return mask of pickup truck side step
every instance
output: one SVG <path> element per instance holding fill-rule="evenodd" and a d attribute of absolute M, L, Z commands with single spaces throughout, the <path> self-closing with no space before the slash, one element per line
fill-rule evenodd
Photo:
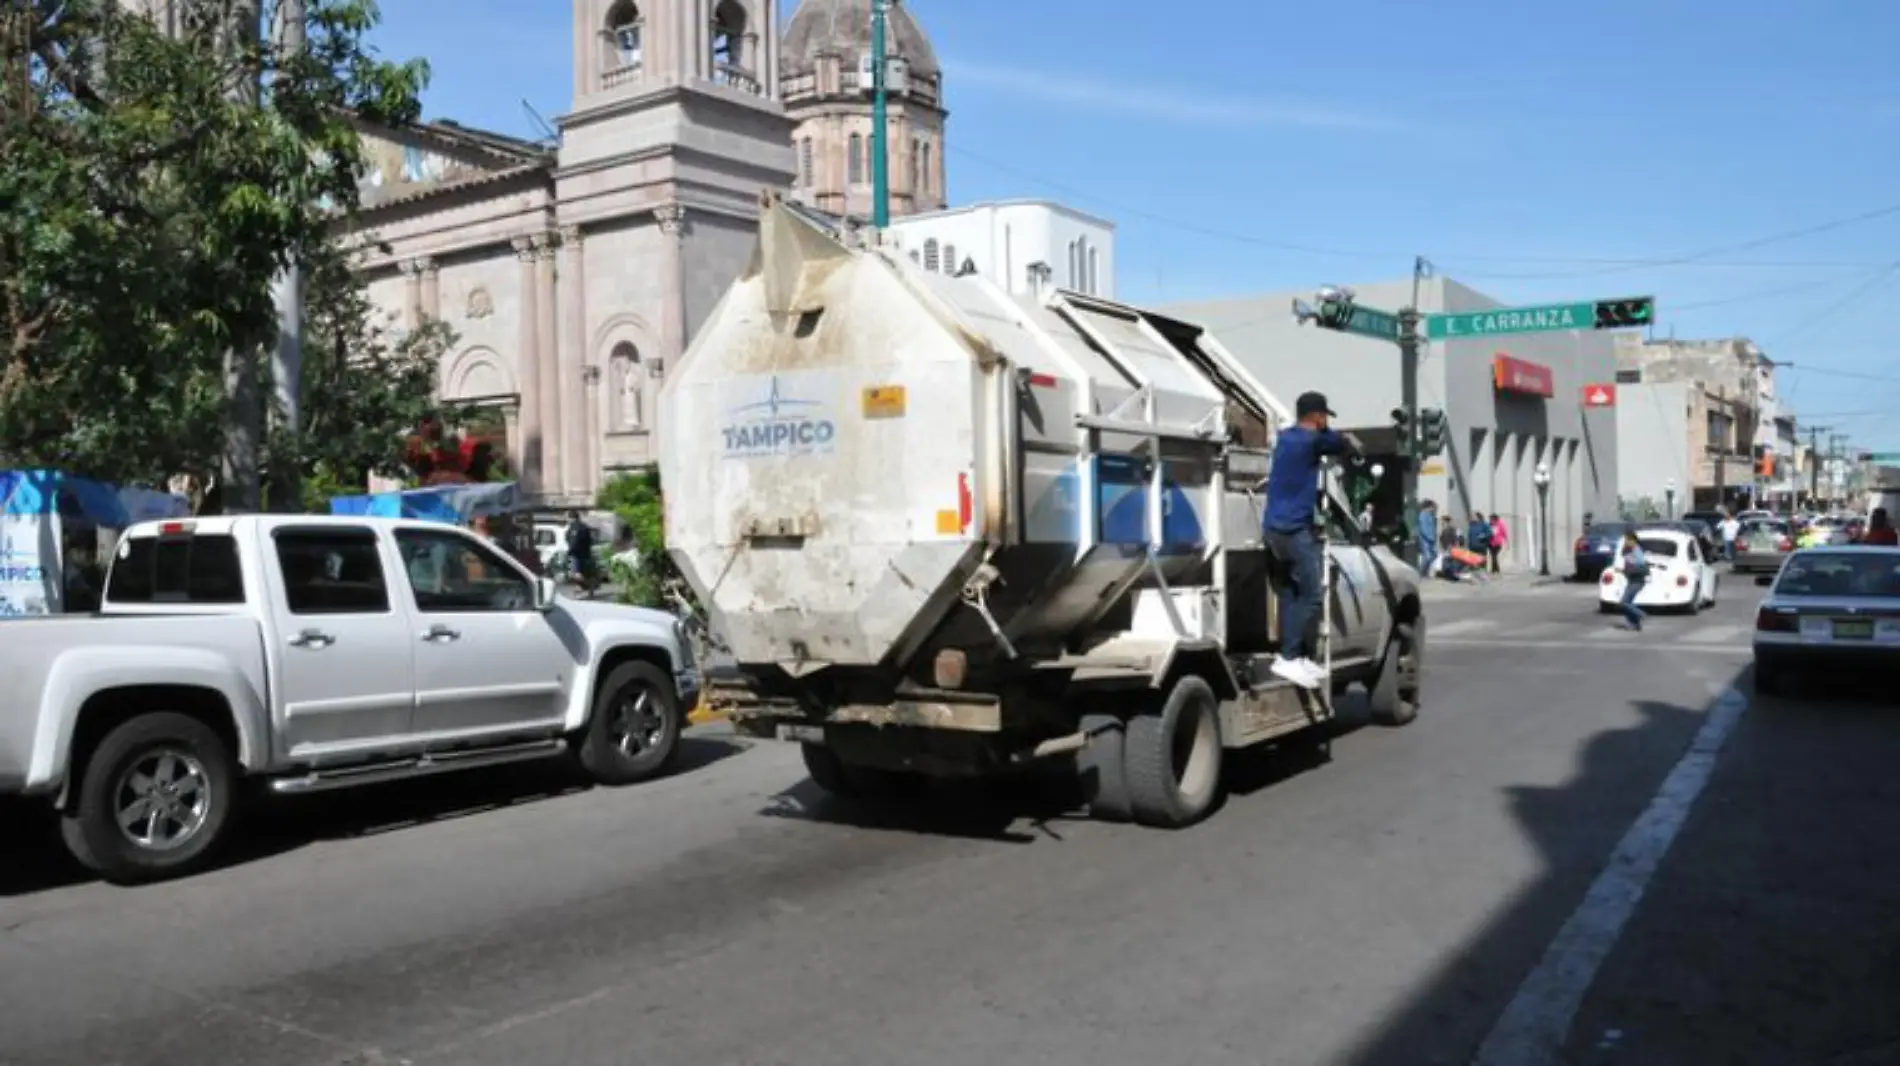
<path fill-rule="evenodd" d="M 505 745 L 446 752 L 429 753 L 392 762 L 382 762 L 313 771 L 297 776 L 271 780 L 270 788 L 276 794 L 300 794 L 426 776 L 434 774 L 548 758 L 563 753 L 569 746 L 564 738 L 552 738 Z"/>

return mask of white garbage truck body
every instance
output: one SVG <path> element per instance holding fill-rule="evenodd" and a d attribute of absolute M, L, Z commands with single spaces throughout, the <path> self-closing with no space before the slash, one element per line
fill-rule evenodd
<path fill-rule="evenodd" d="M 1194 820 L 1217 789 L 1218 751 L 1277 737 L 1331 717 L 1331 692 L 1354 680 L 1368 684 L 1377 714 L 1403 721 L 1416 705 L 1424 626 L 1416 572 L 1386 549 L 1367 545 L 1331 489 L 1322 495 L 1330 592 L 1315 635 L 1333 684 L 1309 693 L 1268 674 L 1277 640 L 1273 564 L 1261 535 L 1262 481 L 1287 410 L 1203 329 L 1157 314 L 1069 292 L 1013 296 L 980 276 L 929 273 L 868 230 L 844 234 L 768 196 L 757 257 L 717 306 L 663 387 L 660 451 L 669 549 L 739 670 L 714 688 L 741 730 L 802 740 L 814 778 L 836 792 L 888 791 L 921 777 L 993 772 L 1031 759 L 1073 753 L 1092 779 L 1098 813 L 1167 825 Z M 1176 751 L 1142 757 L 1143 742 Z"/>

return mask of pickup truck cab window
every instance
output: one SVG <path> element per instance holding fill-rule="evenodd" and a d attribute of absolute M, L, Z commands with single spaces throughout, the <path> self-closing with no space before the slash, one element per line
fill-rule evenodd
<path fill-rule="evenodd" d="M 498 553 L 475 539 L 458 533 L 405 529 L 395 535 L 418 610 L 427 613 L 523 611 L 534 609 L 535 584 Z"/>
<path fill-rule="evenodd" d="M 109 574 L 106 599 L 121 604 L 185 603 L 202 604 L 240 604 L 245 602 L 245 591 L 235 539 L 228 535 L 185 535 L 180 536 L 130 537 L 121 540 L 117 550 L 118 557 Z"/>
<path fill-rule="evenodd" d="M 297 615 L 371 613 L 386 613 L 389 609 L 389 598 L 378 543 L 372 531 L 343 528 L 316 530 L 281 529 L 275 536 L 278 560 L 285 588 L 285 600 L 290 612 Z"/>

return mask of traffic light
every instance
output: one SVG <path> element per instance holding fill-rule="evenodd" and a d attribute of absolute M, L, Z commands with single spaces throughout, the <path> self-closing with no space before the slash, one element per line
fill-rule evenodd
<path fill-rule="evenodd" d="M 1652 324 L 1654 316 L 1654 298 L 1647 296 L 1596 301 L 1594 328 L 1600 330 L 1644 327 Z"/>
<path fill-rule="evenodd" d="M 1419 440 L 1420 456 L 1431 457 L 1444 453 L 1449 437 L 1448 417 L 1443 409 L 1425 408 L 1420 411 Z"/>
<path fill-rule="evenodd" d="M 1393 408 L 1390 414 L 1391 422 L 1395 432 L 1401 454 L 1407 454 L 1409 450 L 1406 445 L 1408 441 L 1412 440 L 1411 431 L 1411 421 L 1407 411 L 1403 407 Z"/>

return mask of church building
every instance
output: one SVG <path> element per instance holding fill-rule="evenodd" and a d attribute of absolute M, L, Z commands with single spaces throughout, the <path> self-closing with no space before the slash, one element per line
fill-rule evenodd
<path fill-rule="evenodd" d="M 804 0 L 779 34 L 781 0 L 573 0 L 573 101 L 551 144 L 521 140 L 444 120 L 398 129 L 362 128 L 372 166 L 364 179 L 362 209 L 346 239 L 359 251 L 372 299 L 404 324 L 440 319 L 458 335 L 439 372 L 443 398 L 490 409 L 505 430 L 510 468 L 529 494 L 549 506 L 587 505 L 612 473 L 652 464 L 663 376 L 753 253 L 760 191 L 777 188 L 820 210 L 864 216 L 870 211 L 870 0 Z M 933 50 L 907 9 L 898 3 L 889 16 L 892 213 L 936 210 L 944 206 L 942 75 Z"/>

